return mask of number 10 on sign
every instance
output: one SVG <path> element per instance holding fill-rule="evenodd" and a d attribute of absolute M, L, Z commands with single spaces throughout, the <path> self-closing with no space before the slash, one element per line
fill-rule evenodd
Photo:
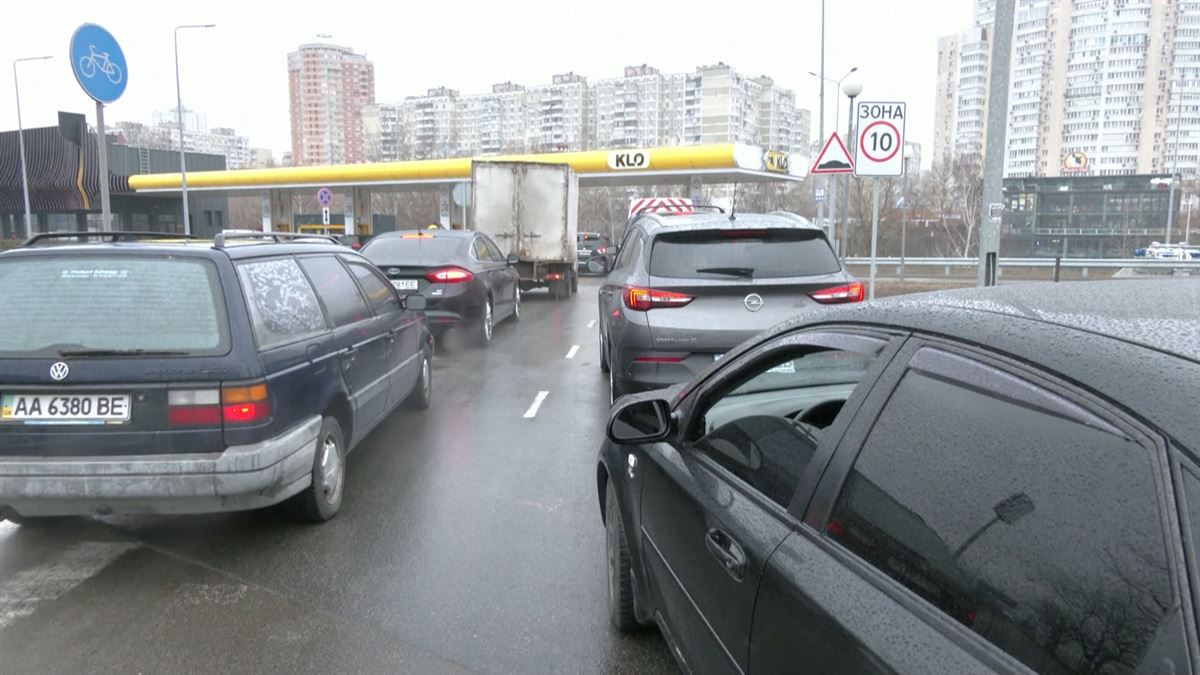
<path fill-rule="evenodd" d="M 855 176 L 900 177 L 904 171 L 904 140 L 906 113 L 906 104 L 901 102 L 857 102 L 856 120 L 858 132 L 855 149 Z"/>

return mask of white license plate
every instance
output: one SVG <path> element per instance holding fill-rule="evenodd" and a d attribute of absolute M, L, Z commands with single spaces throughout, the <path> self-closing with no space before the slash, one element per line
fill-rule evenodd
<path fill-rule="evenodd" d="M 392 280 L 392 283 L 395 288 L 399 290 L 416 290 L 418 287 L 418 280 L 413 280 Z"/>
<path fill-rule="evenodd" d="M 29 424 L 99 424 L 124 422 L 130 420 L 130 397 L 126 395 L 114 395 L 92 394 L 87 395 L 29 394 L 5 394 L 0 397 L 0 422 L 23 422 Z"/>

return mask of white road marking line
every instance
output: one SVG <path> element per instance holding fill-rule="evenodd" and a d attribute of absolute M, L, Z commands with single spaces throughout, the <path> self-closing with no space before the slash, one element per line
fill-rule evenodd
<path fill-rule="evenodd" d="M 592 328 L 596 326 L 597 321 L 593 319 L 587 324 L 587 328 Z"/>
<path fill-rule="evenodd" d="M 567 359 L 573 359 L 579 350 L 581 345 L 573 345 L 568 352 L 565 357 Z"/>
<path fill-rule="evenodd" d="M 97 574 L 124 553 L 140 545 L 132 542 L 82 542 L 64 550 L 48 562 L 20 572 L 0 584 L 0 628 L 7 626 L 17 619 L 32 614 L 40 603 L 51 601 L 66 593 Z"/>
<path fill-rule="evenodd" d="M 529 419 L 535 418 L 542 404 L 548 396 L 549 391 L 539 391 L 530 406 L 524 414 L 524 418 Z"/>

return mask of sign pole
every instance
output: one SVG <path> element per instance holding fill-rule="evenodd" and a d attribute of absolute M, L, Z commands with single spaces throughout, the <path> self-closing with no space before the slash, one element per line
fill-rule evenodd
<path fill-rule="evenodd" d="M 1001 1 L 996 4 L 988 99 L 988 109 L 985 131 L 985 154 L 983 170 L 983 188 L 979 234 L 977 286 L 993 285 L 995 277 L 990 266 L 998 257 L 1000 245 L 1000 224 L 991 220 L 994 204 L 1001 204 L 1003 197 L 1003 176 L 1006 152 L 1006 135 L 1008 119 L 1009 85 L 1015 1 Z"/>
<path fill-rule="evenodd" d="M 873 178 L 872 213 L 871 241 L 870 250 L 870 263 L 868 297 L 869 301 L 875 299 L 875 290 L 877 263 L 878 223 L 880 192 L 880 178 Z"/>
<path fill-rule="evenodd" d="M 109 175 L 108 170 L 107 143 L 104 118 L 104 104 L 97 100 L 96 104 L 97 122 L 97 140 L 102 212 L 101 217 L 101 232 L 112 232 Z"/>

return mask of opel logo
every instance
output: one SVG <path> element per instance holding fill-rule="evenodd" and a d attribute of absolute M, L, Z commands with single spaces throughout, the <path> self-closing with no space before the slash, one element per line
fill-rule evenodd
<path fill-rule="evenodd" d="M 764 301 L 762 297 L 755 293 L 753 293 L 746 296 L 743 301 L 746 308 L 752 312 L 757 312 L 763 307 Z"/>
<path fill-rule="evenodd" d="M 68 377 L 70 370 L 68 365 L 64 362 L 59 361 L 53 364 L 50 369 L 50 375 L 53 380 L 58 381 L 62 381 Z"/>

